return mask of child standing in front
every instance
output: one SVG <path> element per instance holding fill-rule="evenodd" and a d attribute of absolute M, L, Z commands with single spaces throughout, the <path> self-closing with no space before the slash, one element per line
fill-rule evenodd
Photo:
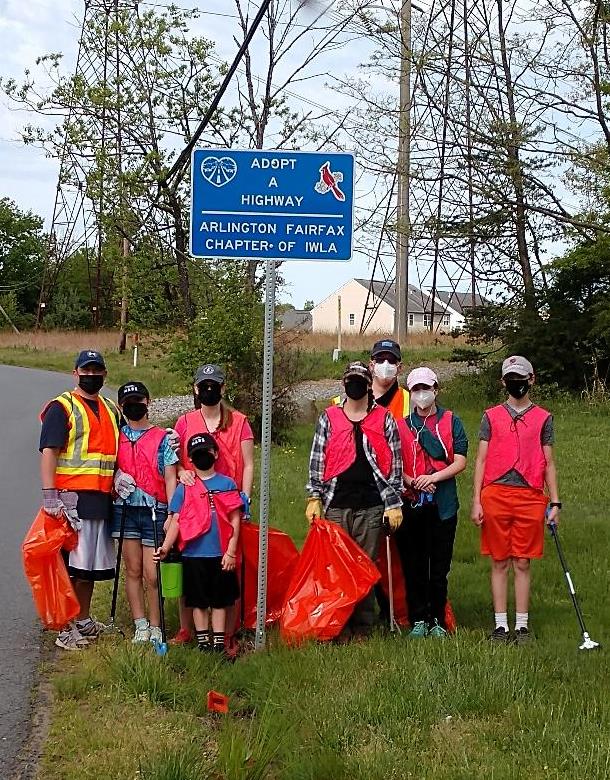
<path fill-rule="evenodd" d="M 545 515 L 549 506 L 547 524 L 558 523 L 561 506 L 558 496 L 557 478 L 553 455 L 554 434 L 552 417 L 549 412 L 532 403 L 528 393 L 535 380 L 532 363 L 522 356 L 511 356 L 502 364 L 502 381 L 508 393 L 507 401 L 486 411 L 482 420 L 479 436 L 480 440 L 475 469 L 472 520 L 481 530 L 481 553 L 492 558 L 491 585 L 496 625 L 489 640 L 506 643 L 510 638 L 507 614 L 507 589 L 509 568 L 513 568 L 516 612 L 514 641 L 518 644 L 527 643 L 531 638 L 528 627 L 530 580 L 530 561 L 543 555 Z M 548 497 L 543 493 L 546 485 Z"/>
<path fill-rule="evenodd" d="M 156 568 L 153 559 L 154 548 L 153 507 L 159 539 L 163 534 L 163 525 L 167 516 L 167 501 L 172 495 L 177 482 L 176 471 L 177 456 L 170 447 L 166 431 L 151 424 L 148 419 L 149 391 L 143 383 L 135 381 L 122 385 L 118 391 L 118 402 L 126 424 L 121 427 L 114 484 L 117 497 L 114 504 L 112 535 L 116 539 L 123 535 L 122 553 L 125 564 L 125 587 L 135 627 L 134 643 L 161 641 L 160 617 L 156 591 Z M 150 623 L 145 615 L 143 583 L 147 586 Z"/>
<path fill-rule="evenodd" d="M 193 486 L 179 484 L 170 503 L 169 523 L 163 545 L 157 551 L 155 558 L 163 561 L 177 540 L 183 563 L 183 588 L 186 607 L 193 608 L 193 619 L 199 650 L 224 653 L 227 610 L 239 599 L 239 585 L 235 569 L 238 546 L 242 500 L 235 482 L 228 477 L 215 471 L 215 463 L 218 457 L 218 444 L 210 433 L 192 435 L 187 444 L 187 453 L 195 468 L 196 480 Z M 209 615 L 211 611 L 211 634 Z"/>

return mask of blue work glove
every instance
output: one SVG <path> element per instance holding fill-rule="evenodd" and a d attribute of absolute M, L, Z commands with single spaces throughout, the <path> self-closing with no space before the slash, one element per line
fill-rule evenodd
<path fill-rule="evenodd" d="M 243 507 L 243 513 L 244 519 L 249 520 L 251 519 L 250 510 L 250 499 L 248 495 L 244 492 L 240 490 L 240 497 L 242 501 Z"/>

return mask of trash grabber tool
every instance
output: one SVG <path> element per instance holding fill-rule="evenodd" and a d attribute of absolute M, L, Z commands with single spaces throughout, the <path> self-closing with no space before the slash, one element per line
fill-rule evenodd
<path fill-rule="evenodd" d="M 158 603 L 160 619 L 161 637 L 161 643 L 157 640 L 153 643 L 156 654 L 160 656 L 165 656 L 168 650 L 165 621 L 164 608 L 162 593 L 160 562 L 156 561 L 156 582 Z M 159 546 L 159 542 L 156 515 L 156 503 L 151 508 L 153 531 L 153 537 L 155 552 Z"/>
<path fill-rule="evenodd" d="M 125 635 L 123 631 L 115 622 L 118 597 L 118 593 L 124 536 L 126 520 L 127 504 L 126 499 L 123 499 L 121 514 L 119 535 L 117 551 L 117 557 L 115 567 L 115 572 L 110 613 L 110 620 L 103 633 L 118 632 L 125 639 Z"/>
<path fill-rule="evenodd" d="M 402 633 L 400 627 L 395 619 L 394 606 L 393 577 L 392 571 L 391 534 L 391 529 L 387 518 L 384 518 L 383 524 L 386 541 L 386 552 L 387 564 L 388 586 L 389 616 L 390 628 L 390 632 L 394 633 L 396 631 L 400 634 Z"/>
<path fill-rule="evenodd" d="M 592 650 L 600 647 L 600 644 L 591 639 L 585 625 L 584 617 L 579 604 L 574 586 L 567 564 L 560 541 L 556 523 L 549 523 L 549 530 L 555 542 L 558 555 L 565 577 L 570 595 L 576 614 L 582 635 L 583 641 L 579 646 L 579 650 Z"/>

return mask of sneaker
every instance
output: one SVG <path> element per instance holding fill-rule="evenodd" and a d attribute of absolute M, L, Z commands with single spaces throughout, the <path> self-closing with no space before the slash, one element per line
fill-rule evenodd
<path fill-rule="evenodd" d="M 416 621 L 408 635 L 409 638 L 416 639 L 425 638 L 428 634 L 428 627 L 425 621 Z"/>
<path fill-rule="evenodd" d="M 133 644 L 146 643 L 150 641 L 151 637 L 151 630 L 148 625 L 143 627 L 137 627 L 132 641 Z"/>
<path fill-rule="evenodd" d="M 79 635 L 77 630 L 71 628 L 61 631 L 58 635 L 55 641 L 55 645 L 64 650 L 73 651 L 84 649 L 83 638 L 81 636 L 79 642 Z M 89 643 L 84 639 L 85 644 Z"/>
<path fill-rule="evenodd" d="M 173 645 L 180 645 L 192 643 L 193 639 L 192 633 L 188 629 L 180 628 L 176 635 L 171 639 L 169 643 Z"/>
<path fill-rule="evenodd" d="M 504 628 L 500 626 L 495 628 L 493 632 L 487 637 L 490 642 L 508 644 L 510 636 L 509 631 Z"/>
<path fill-rule="evenodd" d="M 527 627 L 523 627 L 515 630 L 514 641 L 515 645 L 525 645 L 531 643 L 533 640 L 533 635 L 529 631 Z"/>
<path fill-rule="evenodd" d="M 149 629 L 149 641 L 155 644 L 162 642 L 162 635 L 161 628 L 156 626 L 151 626 Z"/>
<path fill-rule="evenodd" d="M 439 639 L 443 639 L 448 638 L 448 632 L 439 624 L 437 620 L 435 620 L 434 625 L 429 629 L 428 636 Z"/>
<path fill-rule="evenodd" d="M 107 626 L 99 621 L 90 618 L 85 621 L 77 621 L 76 627 L 80 635 L 86 639 L 94 642 L 106 628 Z"/>

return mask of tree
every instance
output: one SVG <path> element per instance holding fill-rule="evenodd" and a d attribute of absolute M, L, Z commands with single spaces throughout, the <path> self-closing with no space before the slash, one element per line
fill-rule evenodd
<path fill-rule="evenodd" d="M 98 222 L 99 244 L 120 246 L 125 237 L 135 249 L 142 240 L 149 250 L 154 236 L 156 255 L 164 265 L 173 260 L 184 320 L 195 315 L 190 285 L 187 239 L 188 169 L 169 183 L 165 179 L 179 148 L 191 139 L 193 130 L 215 91 L 218 68 L 209 62 L 213 44 L 204 38 L 190 35 L 189 25 L 198 13 L 171 6 L 160 10 L 115 9 L 110 5 L 91 9 L 84 24 L 76 73 L 68 76 L 60 71 L 61 54 L 47 54 L 36 61 L 54 87 L 42 94 L 28 69 L 22 85 L 11 79 L 3 81 L 3 89 L 13 102 L 43 116 L 63 115 L 63 122 L 51 131 L 39 126 L 27 125 L 22 132 L 23 142 L 40 146 L 48 155 L 60 159 L 69 157 L 72 172 L 84 172 L 83 185 Z M 99 267 L 124 253 L 98 251 L 97 272 L 93 274 L 97 287 L 92 303 L 99 299 L 101 278 L 110 276 L 118 290 L 123 272 L 115 274 L 112 267 L 107 274 Z M 175 297 L 169 295 L 167 303 L 175 308 Z"/>
<path fill-rule="evenodd" d="M 42 274 L 44 251 L 44 237 L 42 231 L 42 219 L 34 214 L 20 210 L 16 204 L 6 197 L 0 199 L 0 294 L 13 293 L 18 314 L 21 316 L 34 314 L 36 310 Z"/>
<path fill-rule="evenodd" d="M 306 300 L 304 303 L 303 309 L 306 311 L 312 311 L 315 306 L 315 304 L 313 300 Z"/>

